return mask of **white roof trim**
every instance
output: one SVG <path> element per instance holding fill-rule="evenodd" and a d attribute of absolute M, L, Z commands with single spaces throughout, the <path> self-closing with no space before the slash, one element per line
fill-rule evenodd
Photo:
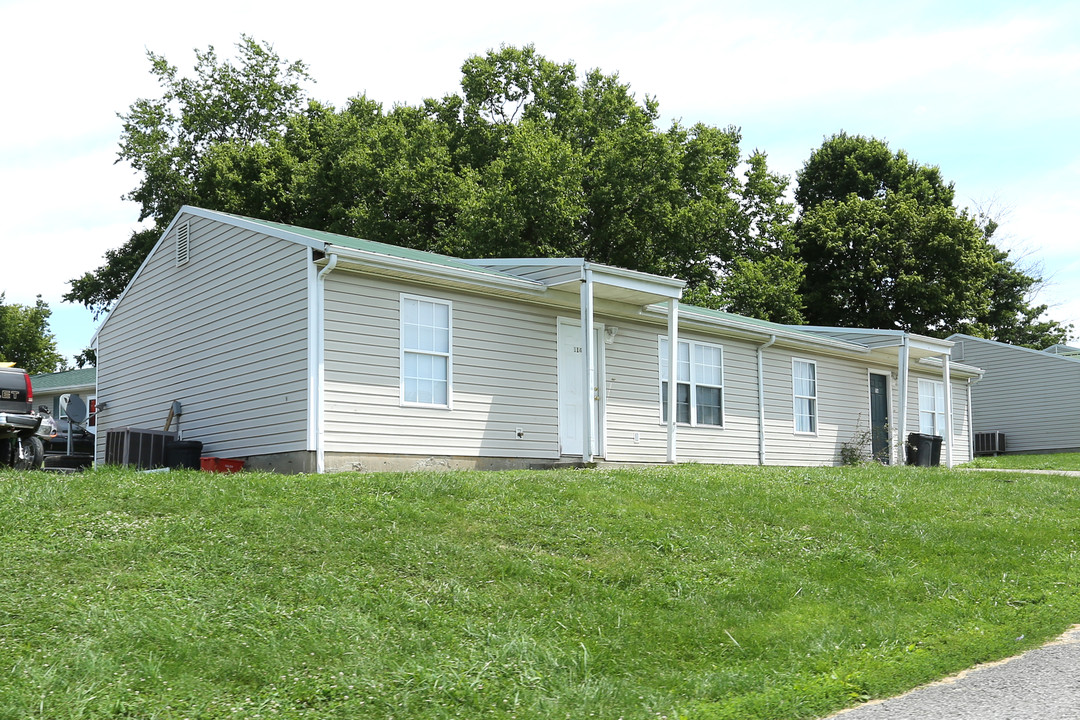
<path fill-rule="evenodd" d="M 303 246 L 321 250 L 325 247 L 326 243 L 302 235 L 264 224 L 256 219 L 250 219 L 228 214 L 185 205 L 178 214 L 186 213 L 206 219 L 214 220 L 295 243 Z"/>
<path fill-rule="evenodd" d="M 338 256 L 341 261 L 351 262 L 375 269 L 385 269 L 409 272 L 426 277 L 453 280 L 470 284 L 539 294 L 547 291 L 547 285 L 533 280 L 507 275 L 503 277 L 491 275 L 480 270 L 472 271 L 409 258 L 401 258 L 385 254 L 330 244 L 324 251 Z"/>
<path fill-rule="evenodd" d="M 593 270 L 594 281 L 620 288 L 648 293 L 670 298 L 680 298 L 687 282 L 680 279 L 667 277 L 589 261 L 582 258 L 486 258 L 484 259 L 464 259 L 463 262 L 483 267 L 498 268 L 523 267 L 541 268 L 545 267 L 575 269 L 579 270 L 579 277 L 572 282 L 576 282 L 583 278 L 586 270 Z M 549 284 L 555 286 L 572 281 L 564 281 Z"/>
<path fill-rule="evenodd" d="M 791 326 L 810 333 L 845 334 L 856 334 L 875 337 L 892 342 L 880 343 L 882 347 L 890 345 L 900 345 L 904 337 L 908 338 L 909 343 L 912 347 L 933 352 L 948 353 L 954 344 L 950 340 L 938 338 L 892 329 L 853 328 L 847 327 L 814 326 Z"/>
<path fill-rule="evenodd" d="M 120 295 L 114 303 L 91 337 L 90 345 L 96 348 L 99 335 L 111 317 L 112 311 L 122 303 L 129 290 L 141 275 L 149 258 L 157 252 L 160 246 L 186 211 L 195 210 L 187 206 L 183 206 L 160 235 L 157 241 Z"/>
<path fill-rule="evenodd" d="M 641 291 L 676 299 L 681 298 L 686 282 L 680 279 L 667 277 L 596 263 L 582 261 L 583 270 L 592 270 L 594 281 L 627 289 Z"/>
<path fill-rule="evenodd" d="M 765 339 L 773 336 L 802 345 L 824 347 L 853 354 L 867 355 L 872 352 L 871 348 L 860 344 L 823 337 L 807 336 L 797 331 L 766 327 L 750 322 L 742 322 L 726 318 L 718 318 L 710 315 L 695 313 L 693 306 L 679 305 L 679 324 L 686 322 L 717 328 L 728 328 Z M 658 317 L 667 317 L 666 309 L 651 306 L 644 309 L 641 314 Z"/>
<path fill-rule="evenodd" d="M 956 374 L 981 378 L 985 373 L 984 369 L 962 363 L 950 361 L 950 375 Z M 918 359 L 918 364 L 935 368 L 940 370 L 943 365 L 942 357 L 928 357 Z"/>
<path fill-rule="evenodd" d="M 543 293 L 547 288 L 541 283 L 508 275 L 503 279 L 478 270 L 474 273 L 463 269 L 449 267 L 414 259 L 401 258 L 332 244 L 263 223 L 255 219 L 250 219 L 197 207 L 184 205 L 163 231 L 147 256 L 147 260 L 159 250 L 160 246 L 183 216 L 193 216 L 248 230 L 323 252 L 331 252 L 343 259 L 364 263 L 376 268 L 404 270 L 424 270 L 419 275 L 455 280 L 481 286 L 498 287 L 531 293 Z M 117 307 L 122 303 L 132 285 L 139 279 L 146 264 L 145 259 L 112 307 Z M 107 323 L 112 313 L 112 308 L 92 335 L 90 345 L 96 346 L 100 332 Z"/>

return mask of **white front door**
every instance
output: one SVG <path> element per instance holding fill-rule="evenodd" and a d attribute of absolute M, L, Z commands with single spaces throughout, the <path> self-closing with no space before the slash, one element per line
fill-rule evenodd
<path fill-rule="evenodd" d="M 603 387 L 598 378 L 603 377 L 603 326 L 594 324 L 596 355 L 595 367 L 597 371 L 590 388 L 584 388 L 585 377 L 585 351 L 580 322 L 563 318 L 558 318 L 558 346 L 557 355 L 559 410 L 560 454 L 565 455 L 583 455 L 584 404 L 586 397 L 591 397 L 594 404 L 594 426 L 591 435 L 592 455 L 601 456 L 603 447 L 601 430 L 603 405 L 602 401 Z"/>

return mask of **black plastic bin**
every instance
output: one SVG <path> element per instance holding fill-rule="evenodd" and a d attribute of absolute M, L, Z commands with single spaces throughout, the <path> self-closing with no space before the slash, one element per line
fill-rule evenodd
<path fill-rule="evenodd" d="M 200 469 L 200 461 L 203 445 L 202 441 L 170 441 L 165 443 L 164 458 L 166 467 L 173 469 Z"/>
<path fill-rule="evenodd" d="M 943 438 L 939 436 L 921 433 L 910 433 L 907 442 L 907 464 L 925 467 L 936 466 L 940 465 L 940 458 L 941 446 Z"/>

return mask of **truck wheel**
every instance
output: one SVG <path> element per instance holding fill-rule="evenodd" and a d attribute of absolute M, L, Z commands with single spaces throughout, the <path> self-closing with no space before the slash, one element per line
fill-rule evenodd
<path fill-rule="evenodd" d="M 19 441 L 18 456 L 15 461 L 15 469 L 22 470 L 36 470 L 42 467 L 44 456 L 44 448 L 41 439 L 35 436 L 31 436 Z"/>

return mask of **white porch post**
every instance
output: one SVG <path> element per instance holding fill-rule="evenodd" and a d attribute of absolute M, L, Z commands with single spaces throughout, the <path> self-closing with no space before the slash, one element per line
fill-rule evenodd
<path fill-rule="evenodd" d="M 944 430 L 945 434 L 944 440 L 946 453 L 946 467 L 953 468 L 953 456 L 954 429 L 953 422 L 953 402 L 950 372 L 950 354 L 947 353 L 942 355 L 942 362 L 945 402 L 945 426 Z"/>
<path fill-rule="evenodd" d="M 902 465 L 906 463 L 906 448 L 908 401 L 908 376 L 909 352 L 908 339 L 906 334 L 898 351 L 898 410 L 899 420 L 898 425 L 899 435 L 897 440 L 898 452 L 898 464 Z"/>
<path fill-rule="evenodd" d="M 766 417 L 763 360 L 763 351 L 775 343 L 776 335 L 772 334 L 768 342 L 758 346 L 756 350 L 758 393 L 758 434 L 759 456 L 759 465 L 765 466 L 766 460 Z"/>
<path fill-rule="evenodd" d="M 325 315 L 326 311 L 325 290 L 325 279 L 336 267 L 339 257 L 335 254 L 330 254 L 327 263 L 317 275 L 315 281 L 314 316 L 314 347 L 310 349 L 309 362 L 313 359 L 315 367 L 309 370 L 309 391 L 313 396 L 310 400 L 314 417 L 314 430 L 313 437 L 309 433 L 309 441 L 314 440 L 316 455 L 316 472 L 320 474 L 326 472 L 325 451 L 326 404 L 325 399 Z"/>
<path fill-rule="evenodd" d="M 966 410 L 968 434 L 968 448 L 967 461 L 975 460 L 975 445 L 972 403 L 972 387 L 973 381 L 969 377 L 966 382 Z"/>
<path fill-rule="evenodd" d="M 581 317 L 584 376 L 584 381 L 582 385 L 583 401 L 582 461 L 586 463 L 593 461 L 593 450 L 596 404 L 594 398 L 596 394 L 595 379 L 596 375 L 595 356 L 596 352 L 593 310 L 593 282 L 592 271 L 585 262 L 581 290 Z"/>
<path fill-rule="evenodd" d="M 669 380 L 667 391 L 667 404 L 668 408 L 667 427 L 667 461 L 673 464 L 677 462 L 677 433 L 676 418 L 677 414 L 678 356 L 678 298 L 671 298 L 668 302 L 668 358 Z"/>

